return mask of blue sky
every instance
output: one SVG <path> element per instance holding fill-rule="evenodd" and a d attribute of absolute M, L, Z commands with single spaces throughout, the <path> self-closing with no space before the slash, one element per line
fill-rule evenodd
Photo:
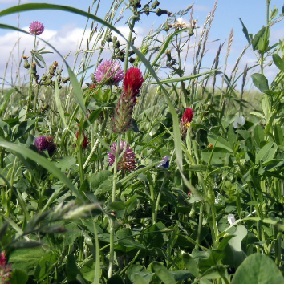
<path fill-rule="evenodd" d="M 219 43 L 226 42 L 232 28 L 234 31 L 234 40 L 229 60 L 233 65 L 247 43 L 242 32 L 242 28 L 239 19 L 240 17 L 250 33 L 256 33 L 265 23 L 266 19 L 266 0 L 218 0 L 218 5 L 209 38 L 209 42 L 217 41 L 210 45 L 209 50 L 209 62 L 205 63 L 210 65 L 218 47 Z M 17 26 L 18 18 L 20 28 L 28 27 L 31 21 L 37 20 L 44 23 L 48 36 L 48 31 L 56 44 L 62 47 L 64 52 L 72 51 L 72 45 L 76 43 L 71 39 L 80 35 L 80 29 L 83 29 L 87 19 L 80 16 L 60 11 L 45 11 L 35 11 L 22 13 L 19 18 L 17 14 L 12 15 L 0 18 L 0 23 L 3 23 Z M 161 0 L 161 8 L 171 11 L 177 11 L 185 8 L 190 5 L 194 4 L 193 17 L 198 20 L 198 26 L 202 26 L 215 1 L 205 0 L 190 1 L 184 0 Z M 0 11 L 14 5 L 33 2 L 42 2 L 73 6 L 86 11 L 92 0 L 80 0 L 42 1 L 24 0 L 20 1 L 16 0 L 0 0 Z M 137 25 L 141 32 L 142 36 L 152 28 L 156 27 L 166 19 L 165 15 L 158 17 L 153 15 L 145 16 L 145 14 Z M 17 40 L 12 41 L 12 35 L 10 31 L 0 29 L 0 50 L 8 52 L 9 50 L 7 45 L 11 45 L 10 51 Z M 280 38 L 283 38 L 283 29 L 284 23 L 283 21 L 276 24 L 273 28 L 271 36 L 273 42 Z M 101 0 L 100 8 L 97 16 L 103 17 L 113 0 Z M 277 6 L 280 14 L 283 0 L 271 0 L 271 7 Z M 4 63 L 1 59 L 0 68 L 0 77 L 2 76 Z M 251 61 L 255 60 L 255 56 L 250 53 L 247 58 Z M 190 16 L 187 14 L 183 18 L 188 21 Z M 119 24 L 124 27 L 124 21 Z M 148 2 L 141 0 L 142 4 Z M 27 40 L 22 41 L 27 45 Z"/>

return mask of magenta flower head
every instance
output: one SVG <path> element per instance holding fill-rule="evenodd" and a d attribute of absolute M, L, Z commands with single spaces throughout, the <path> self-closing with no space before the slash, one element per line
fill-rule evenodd
<path fill-rule="evenodd" d="M 114 60 L 106 60 L 99 64 L 94 74 L 94 77 L 97 83 L 108 85 L 115 85 L 117 86 L 124 76 L 124 74 L 123 70 L 122 70 L 119 62 Z"/>
<path fill-rule="evenodd" d="M 131 171 L 135 169 L 136 167 L 136 155 L 127 143 L 121 140 L 120 145 L 120 149 L 118 154 L 119 160 L 117 164 L 117 169 L 120 170 L 124 170 Z M 117 143 L 115 141 L 111 146 L 110 151 L 108 154 L 108 161 L 110 166 L 114 165 L 116 152 Z M 123 154 L 122 156 L 122 152 L 124 152 Z"/>
<path fill-rule="evenodd" d="M 7 263 L 6 253 L 4 251 L 0 253 L 0 284 L 8 284 L 11 276 L 11 272 L 12 270 L 11 265 Z"/>
<path fill-rule="evenodd" d="M 56 150 L 56 145 L 53 141 L 53 137 L 51 136 L 40 136 L 36 138 L 35 137 L 34 144 L 35 146 L 39 152 L 41 152 L 47 150 L 49 155 L 52 156 Z"/>
<path fill-rule="evenodd" d="M 43 33 L 44 29 L 44 27 L 43 23 L 36 21 L 35 21 L 31 23 L 29 27 L 30 31 L 30 34 L 37 35 L 39 35 Z"/>
<path fill-rule="evenodd" d="M 135 97 L 139 95 L 140 91 L 140 89 L 144 81 L 142 74 L 139 68 L 135 67 L 130 67 L 126 72 L 123 83 L 124 91 L 126 93 L 131 95 L 131 97 L 135 99 Z"/>

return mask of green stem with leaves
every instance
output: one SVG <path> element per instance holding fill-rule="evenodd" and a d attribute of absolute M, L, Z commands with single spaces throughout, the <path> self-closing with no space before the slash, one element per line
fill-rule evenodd
<path fill-rule="evenodd" d="M 109 218 L 110 228 L 110 248 L 109 261 L 108 274 L 108 278 L 111 278 L 112 276 L 112 272 L 114 260 L 114 234 L 115 236 L 114 222 L 113 217 L 111 217 Z M 120 147 L 121 135 L 119 135 L 117 139 L 116 150 L 114 164 L 114 168 L 112 188 L 112 194 L 111 201 L 112 203 L 115 202 L 116 196 L 116 186 L 118 178 L 117 165 L 120 151 Z"/>

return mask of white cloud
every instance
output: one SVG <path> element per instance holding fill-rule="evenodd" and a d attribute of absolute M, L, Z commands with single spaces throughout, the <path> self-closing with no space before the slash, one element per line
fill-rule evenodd
<path fill-rule="evenodd" d="M 90 39 L 90 30 L 85 30 L 81 28 L 69 25 L 67 25 L 58 30 L 45 29 L 43 34 L 39 36 L 57 49 L 57 50 L 62 56 L 66 57 L 69 64 L 73 67 L 76 55 L 79 54 L 79 58 L 77 60 L 77 67 L 80 63 L 81 59 L 85 53 L 87 48 L 86 41 L 89 39 L 89 48 L 94 47 L 94 44 L 97 34 L 94 35 L 92 39 Z M 18 72 L 19 67 L 19 63 L 23 54 L 30 57 L 30 52 L 33 48 L 34 40 L 34 36 L 14 31 L 6 33 L 0 37 L 0 47 L 2 60 L 0 62 L 0 78 L 3 77 L 6 66 L 8 67 L 6 78 L 11 83 L 11 73 L 13 79 Z M 38 49 L 45 47 L 45 50 L 52 51 L 54 54 L 47 54 L 43 55 L 48 68 L 54 60 L 62 63 L 62 59 L 48 46 L 45 43 L 38 39 L 37 41 L 38 45 Z M 139 46 L 141 45 L 144 34 L 144 30 L 139 27 L 135 28 L 136 37 L 135 44 Z M 96 62 L 98 53 L 97 49 L 101 43 L 100 39 L 95 46 L 94 50 L 89 52 L 90 56 L 94 52 L 94 62 Z M 129 31 L 128 26 L 120 26 L 117 27 L 126 38 L 127 38 Z M 21 75 L 28 74 L 28 71 L 21 66 L 20 71 Z M 110 56 L 108 48 L 104 51 L 103 56 Z M 46 71 L 38 68 L 38 71 L 40 75 Z M 25 26 L 21 29 L 28 31 L 30 27 Z M 124 41 L 118 37 L 119 40 L 123 43 Z"/>

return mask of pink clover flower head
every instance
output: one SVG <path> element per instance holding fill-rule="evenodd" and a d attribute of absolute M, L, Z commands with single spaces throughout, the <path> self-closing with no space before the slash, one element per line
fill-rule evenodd
<path fill-rule="evenodd" d="M 30 34 L 39 35 L 41 35 L 42 34 L 44 30 L 44 26 L 43 23 L 37 21 L 33 21 L 30 25 L 29 27 L 30 31 Z"/>
<path fill-rule="evenodd" d="M 53 137 L 51 136 L 40 136 L 36 138 L 35 137 L 34 144 L 35 146 L 39 152 L 41 152 L 47 150 L 48 154 L 51 156 L 53 155 L 56 150 L 56 145 L 53 141 Z"/>
<path fill-rule="evenodd" d="M 122 70 L 119 62 L 115 60 L 106 60 L 101 63 L 98 66 L 94 74 L 95 79 L 97 83 L 99 83 L 107 85 L 118 85 L 120 81 L 124 78 L 124 74 L 123 70 Z"/>
<path fill-rule="evenodd" d="M 34 144 L 38 151 L 43 151 L 47 149 L 49 144 L 49 142 L 47 140 L 46 136 L 40 136 L 36 138 L 35 137 Z"/>
<path fill-rule="evenodd" d="M 12 272 L 11 265 L 9 264 L 7 264 L 7 260 L 5 252 L 4 251 L 0 253 L 0 284 L 8 284 L 11 276 L 11 270 Z"/>
<path fill-rule="evenodd" d="M 119 159 L 119 160 L 117 164 L 117 169 L 120 170 L 124 170 L 131 171 L 135 169 L 136 167 L 136 155 L 127 143 L 123 141 L 120 142 L 120 147 L 118 155 Z M 108 152 L 108 161 L 110 166 L 114 165 L 116 152 L 117 143 L 115 142 L 111 145 L 110 152 Z M 124 152 L 123 154 L 122 156 L 122 152 Z"/>

